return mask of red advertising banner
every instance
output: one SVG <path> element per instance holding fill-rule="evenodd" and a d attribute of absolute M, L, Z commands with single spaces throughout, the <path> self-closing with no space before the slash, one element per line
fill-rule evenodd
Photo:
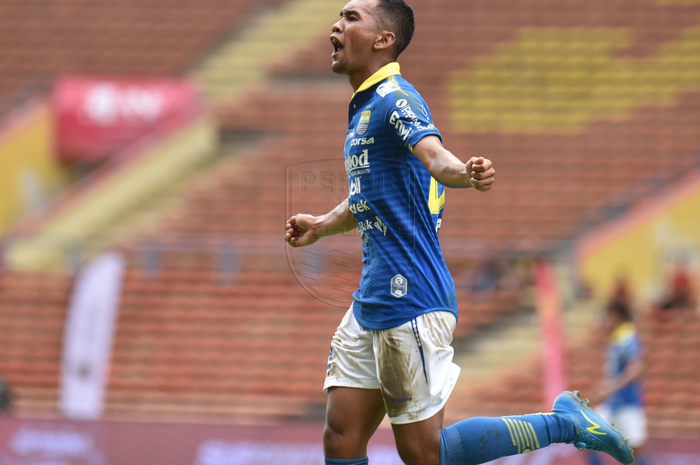
<path fill-rule="evenodd" d="M 324 465 L 321 441 L 323 424 L 316 422 L 289 423 L 278 426 L 155 423 L 103 421 L 38 420 L 5 418 L 0 420 L 0 465 Z M 557 444 L 526 454 L 507 457 L 491 462 L 492 465 L 587 465 L 586 456 L 571 445 Z M 657 465 L 687 465 L 700 463 L 700 440 L 672 440 L 652 439 L 645 448 Z M 396 451 L 391 430 L 379 428 L 367 449 L 371 464 L 403 465 Z"/>
<path fill-rule="evenodd" d="M 166 78 L 114 78 L 66 77 L 57 82 L 53 97 L 53 105 L 56 116 L 57 144 L 60 158 L 63 162 L 95 162 L 107 158 L 148 134 L 175 126 L 198 112 L 200 107 L 198 96 L 193 85 L 182 80 Z"/>
<path fill-rule="evenodd" d="M 544 260 L 535 262 L 535 278 L 537 311 L 539 317 L 542 339 L 544 384 L 545 388 L 544 408 L 548 411 L 554 400 L 565 388 L 564 362 L 561 335 L 561 302 L 557 286 L 550 263 Z"/>

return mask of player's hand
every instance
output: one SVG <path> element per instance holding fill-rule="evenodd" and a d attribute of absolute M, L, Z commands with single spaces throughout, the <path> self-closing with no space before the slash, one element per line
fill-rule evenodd
<path fill-rule="evenodd" d="M 615 388 L 612 382 L 608 380 L 604 380 L 606 381 L 601 382 L 592 389 L 592 399 L 597 403 L 602 403 L 605 401 L 615 393 Z"/>
<path fill-rule="evenodd" d="M 285 229 L 285 238 L 287 243 L 293 247 L 299 247 L 311 245 L 319 239 L 319 237 L 314 228 L 316 217 L 306 214 L 297 214 L 288 219 Z"/>
<path fill-rule="evenodd" d="M 478 191 L 485 192 L 491 189 L 495 180 L 495 170 L 493 167 L 493 163 L 488 159 L 481 157 L 473 157 L 467 162 L 466 166 L 471 186 Z"/>

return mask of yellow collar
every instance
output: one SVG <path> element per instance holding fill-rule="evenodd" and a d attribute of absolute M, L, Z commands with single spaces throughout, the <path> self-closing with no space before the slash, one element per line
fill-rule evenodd
<path fill-rule="evenodd" d="M 353 97 L 358 93 L 364 91 L 391 76 L 400 75 L 400 67 L 399 63 L 395 62 L 391 62 L 378 70 L 364 82 L 361 85 L 355 92 L 353 95 Z"/>
<path fill-rule="evenodd" d="M 612 341 L 616 343 L 620 343 L 625 341 L 634 335 L 636 330 L 635 325 L 631 322 L 627 322 L 618 326 L 613 332 L 611 336 Z"/>

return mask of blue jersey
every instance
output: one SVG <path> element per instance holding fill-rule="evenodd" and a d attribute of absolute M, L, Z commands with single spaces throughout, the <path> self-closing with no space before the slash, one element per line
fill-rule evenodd
<path fill-rule="evenodd" d="M 443 258 L 438 240 L 445 198 L 444 187 L 435 181 L 421 162 L 412 154 L 412 147 L 427 135 L 442 136 L 435 127 L 428 107 L 413 87 L 400 76 L 398 63 L 391 63 L 378 71 L 361 86 L 352 98 L 349 109 L 349 124 L 344 151 L 344 157 L 349 189 L 349 208 L 356 219 L 363 244 L 363 269 L 359 288 L 354 294 L 354 315 L 361 325 L 370 329 L 384 329 L 400 325 L 419 315 L 433 311 L 449 311 L 458 315 L 454 284 Z"/>
<path fill-rule="evenodd" d="M 640 339 L 635 327 L 632 323 L 624 323 L 617 328 L 613 333 L 607 352 L 606 374 L 609 379 L 618 377 L 630 364 L 642 358 L 642 348 Z M 607 401 L 610 407 L 613 411 L 623 406 L 643 406 L 641 381 L 636 381 L 629 384 L 613 394 Z"/>

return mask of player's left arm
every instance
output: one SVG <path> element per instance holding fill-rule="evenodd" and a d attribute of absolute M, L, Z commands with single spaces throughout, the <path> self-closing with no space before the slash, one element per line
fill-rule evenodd
<path fill-rule="evenodd" d="M 641 359 L 632 362 L 628 365 L 625 368 L 619 375 L 606 381 L 602 387 L 601 398 L 607 398 L 630 384 L 641 380 L 643 373 L 643 363 Z"/>
<path fill-rule="evenodd" d="M 603 383 L 602 392 L 602 397 L 606 398 L 634 382 L 641 381 L 644 369 L 643 360 L 641 349 L 637 341 L 631 341 L 627 343 L 624 351 L 627 362 L 625 368 L 616 376 L 608 379 Z"/>
<path fill-rule="evenodd" d="M 493 186 L 496 172 L 491 161 L 482 157 L 472 157 L 466 164 L 449 151 L 444 148 L 439 137 L 432 135 L 428 135 L 419 141 L 413 148 L 413 153 L 424 165 L 435 180 L 446 187 L 461 188 L 471 187 L 483 192 L 490 190 Z"/>

